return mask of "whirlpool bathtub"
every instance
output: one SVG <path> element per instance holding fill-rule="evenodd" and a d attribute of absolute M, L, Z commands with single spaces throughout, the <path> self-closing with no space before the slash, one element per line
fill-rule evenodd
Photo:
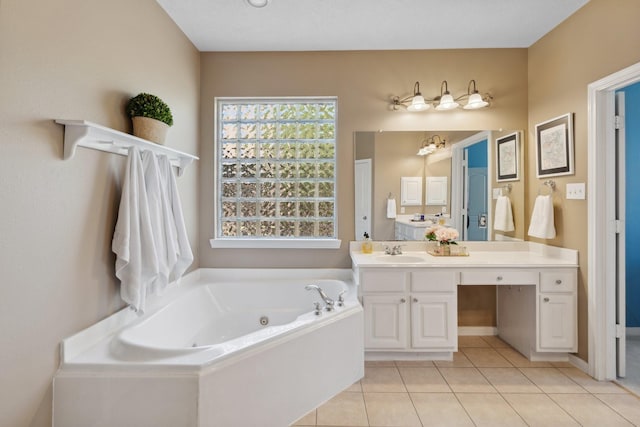
<path fill-rule="evenodd" d="M 127 308 L 62 342 L 61 349 L 61 366 L 54 380 L 54 426 L 76 426 L 149 425 L 158 426 L 286 426 L 363 377 L 363 315 L 351 277 L 351 270 L 264 270 L 200 269 L 186 276 L 180 285 L 172 285 L 165 295 L 151 300 L 146 313 L 140 317 Z M 309 284 L 319 286 L 329 298 L 335 300 L 334 309 L 329 312 L 317 289 L 305 289 Z M 343 295 L 344 303 L 338 304 L 338 295 Z"/>

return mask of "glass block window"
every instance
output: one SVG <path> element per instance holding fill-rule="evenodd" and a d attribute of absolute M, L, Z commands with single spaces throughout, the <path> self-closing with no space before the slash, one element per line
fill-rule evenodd
<path fill-rule="evenodd" d="M 336 134 L 337 98 L 303 98 L 272 99 L 216 98 L 216 204 L 217 208 L 216 237 L 224 239 L 337 239 L 336 213 Z"/>

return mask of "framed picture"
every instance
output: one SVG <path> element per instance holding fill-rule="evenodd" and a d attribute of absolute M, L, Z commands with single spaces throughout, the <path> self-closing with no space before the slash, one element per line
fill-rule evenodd
<path fill-rule="evenodd" d="M 574 174 L 573 129 L 573 114 L 569 113 L 539 124 L 535 126 L 536 142 L 537 172 L 537 178 L 544 177 Z"/>
<path fill-rule="evenodd" d="M 496 178 L 496 182 L 513 181 L 519 180 L 519 149 L 520 141 L 519 132 L 516 132 L 496 139 L 496 153 L 497 159 Z"/>

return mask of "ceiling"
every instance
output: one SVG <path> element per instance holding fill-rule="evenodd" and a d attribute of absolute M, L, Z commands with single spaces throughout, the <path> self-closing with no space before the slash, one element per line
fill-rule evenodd
<path fill-rule="evenodd" d="M 253 7 L 245 0 L 156 0 L 200 51 L 293 51 L 435 49 L 480 48 L 527 48 L 585 4 L 589 0 L 268 0 L 267 6 L 260 8 Z"/>

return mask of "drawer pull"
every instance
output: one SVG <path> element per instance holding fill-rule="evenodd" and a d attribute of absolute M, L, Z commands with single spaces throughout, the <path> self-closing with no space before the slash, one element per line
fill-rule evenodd
<path fill-rule="evenodd" d="M 546 297 L 542 300 L 545 302 L 549 302 L 549 298 L 547 297 Z"/>
<path fill-rule="evenodd" d="M 400 303 L 405 303 L 406 301 L 405 297 L 404 299 L 403 297 L 401 300 L 400 298 Z"/>
<path fill-rule="evenodd" d="M 418 299 L 417 298 L 413 298 L 413 302 L 417 303 L 418 301 Z"/>
<path fill-rule="evenodd" d="M 503 277 L 501 276 L 497 276 L 497 281 L 502 281 L 503 279 Z"/>
<path fill-rule="evenodd" d="M 561 279 L 557 279 L 555 282 L 557 286 L 558 285 L 562 284 L 562 280 Z"/>

